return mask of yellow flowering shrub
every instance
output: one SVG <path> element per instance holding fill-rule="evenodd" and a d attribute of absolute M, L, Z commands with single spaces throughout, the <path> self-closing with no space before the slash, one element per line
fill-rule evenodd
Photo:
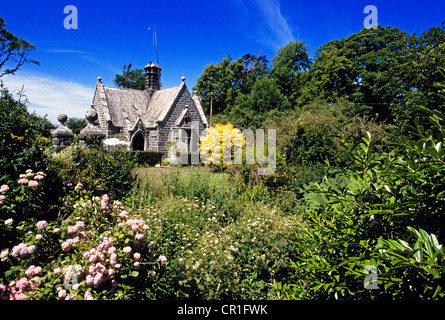
<path fill-rule="evenodd" d="M 247 141 L 239 129 L 235 128 L 231 123 L 223 124 L 218 123 L 207 129 L 207 135 L 200 138 L 200 144 L 199 149 L 202 161 L 208 165 L 212 164 L 218 167 L 222 168 L 234 162 L 235 146 L 241 148 Z"/>

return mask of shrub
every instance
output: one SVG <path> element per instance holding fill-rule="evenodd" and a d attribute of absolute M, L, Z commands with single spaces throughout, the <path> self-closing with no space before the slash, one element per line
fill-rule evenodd
<path fill-rule="evenodd" d="M 129 214 L 119 201 L 111 201 L 107 195 L 86 200 L 81 199 L 75 203 L 75 213 L 65 220 L 52 222 L 28 220 L 17 228 L 23 232 L 17 240 L 18 244 L 2 250 L 1 256 L 0 297 L 8 299 L 18 300 L 25 299 L 62 299 L 66 300 L 79 299 L 133 299 L 141 296 L 159 268 L 166 264 L 167 258 L 163 255 L 155 258 L 150 252 L 151 243 L 147 235 L 148 226 L 143 219 Z"/>
<path fill-rule="evenodd" d="M 54 154 L 49 165 L 52 171 L 56 172 L 64 180 L 73 183 L 82 182 L 85 189 L 90 190 L 95 194 L 107 193 L 116 198 L 120 198 L 126 195 L 132 187 L 133 177 L 131 172 L 135 165 L 134 157 L 131 154 L 124 151 L 115 151 L 110 153 L 101 149 L 86 147 L 81 147 L 78 145 L 75 144 L 63 150 L 58 154 Z"/>
<path fill-rule="evenodd" d="M 417 121 L 417 140 L 409 140 L 402 136 L 390 152 L 371 153 L 375 140 L 368 132 L 368 138 L 363 138 L 357 149 L 348 153 L 351 160 L 347 167 L 334 167 L 322 183 L 314 183 L 305 197 L 305 209 L 300 212 L 302 220 L 296 233 L 299 245 L 295 247 L 297 259 L 293 262 L 297 283 L 283 287 L 284 296 L 295 298 L 334 298 L 338 299 L 361 298 L 404 298 L 440 297 L 436 279 L 442 279 L 440 253 L 426 243 L 430 241 L 437 249 L 444 238 L 444 208 L 443 189 L 444 183 L 443 169 L 445 151 L 442 147 L 444 134 L 442 123 L 445 118 L 440 112 L 423 109 L 429 114 L 431 124 L 440 134 L 434 137 L 433 130 L 427 130 Z M 364 266 L 370 264 L 382 269 L 377 284 L 385 286 L 385 290 L 367 290 L 363 288 Z M 412 228 L 427 230 L 437 236 L 437 242 L 424 231 L 418 231 L 415 249 L 407 244 Z M 425 249 L 428 255 L 427 261 L 419 260 Z M 392 251 L 390 255 L 381 254 L 386 247 Z M 423 270 L 421 274 L 415 274 L 416 267 Z M 362 276 L 362 282 L 357 281 L 359 272 Z M 386 239 L 401 239 L 398 243 Z M 419 233 L 424 243 L 419 242 Z"/>
<path fill-rule="evenodd" d="M 135 159 L 134 161 L 139 165 L 142 166 L 154 166 L 161 163 L 163 154 L 162 152 L 150 151 L 127 151 L 130 155 L 134 155 Z"/>
<path fill-rule="evenodd" d="M 46 159 L 42 156 L 44 148 L 50 145 L 49 135 L 52 125 L 46 118 L 42 118 L 33 113 L 28 112 L 26 106 L 20 99 L 17 102 L 8 91 L 1 83 L 0 88 L 0 148 L 1 152 L 0 163 L 0 181 L 6 181 L 15 178 L 20 173 L 28 169 L 36 171 L 45 170 L 46 163 Z"/>

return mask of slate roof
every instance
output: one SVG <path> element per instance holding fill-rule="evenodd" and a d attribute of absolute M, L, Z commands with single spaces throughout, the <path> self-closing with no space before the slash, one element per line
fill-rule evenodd
<path fill-rule="evenodd" d="M 103 86 L 112 123 L 116 126 L 123 126 L 127 115 L 131 122 L 137 121 L 139 115 L 143 115 L 146 111 L 149 101 L 148 93 L 144 90 L 138 90 L 109 87 Z"/>
<path fill-rule="evenodd" d="M 139 90 L 101 86 L 103 89 L 104 100 L 106 113 L 108 113 L 114 126 L 124 127 L 126 116 L 132 124 L 136 123 L 140 117 L 145 127 L 155 127 L 157 121 L 163 121 L 171 107 L 185 85 L 184 80 L 180 86 L 172 88 L 155 91 L 150 100 L 147 90 Z M 197 96 L 191 96 L 197 110 L 200 115 L 203 122 L 207 127 L 207 121 Z"/>

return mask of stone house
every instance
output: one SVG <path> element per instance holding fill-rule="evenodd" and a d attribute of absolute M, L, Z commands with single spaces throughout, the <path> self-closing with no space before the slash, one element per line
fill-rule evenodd
<path fill-rule="evenodd" d="M 105 139 L 114 138 L 119 134 L 123 135 L 130 144 L 130 150 L 160 151 L 167 155 L 167 142 L 182 139 L 185 132 L 190 137 L 192 121 L 196 126 L 197 122 L 201 133 L 208 125 L 200 101 L 196 95 L 191 95 L 185 83 L 185 77 L 182 77 L 182 83 L 177 87 L 166 89 L 161 89 L 161 83 L 160 79 L 161 69 L 158 65 L 151 62 L 145 67 L 145 90 L 138 90 L 103 86 L 101 77 L 98 78 L 91 108 L 97 112 L 98 118 L 95 123 L 105 135 Z"/>

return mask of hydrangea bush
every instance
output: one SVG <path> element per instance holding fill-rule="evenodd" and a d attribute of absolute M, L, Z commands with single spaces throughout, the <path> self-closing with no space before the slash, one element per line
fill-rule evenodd
<path fill-rule="evenodd" d="M 0 185 L 0 229 L 2 237 L 0 252 L 0 298 L 6 300 L 41 299 L 87 300 L 98 299 L 131 299 L 143 294 L 148 282 L 153 281 L 157 270 L 168 263 L 165 255 L 154 256 L 151 252 L 152 242 L 147 236 L 148 226 L 144 220 L 127 212 L 120 201 L 110 199 L 108 195 L 96 196 L 91 197 L 82 187 L 81 182 L 75 185 L 65 182 L 62 187 L 71 188 L 71 193 L 65 197 L 65 206 L 72 206 L 72 213 L 65 218 L 61 215 L 52 221 L 40 220 L 39 198 L 44 190 L 42 186 L 46 175 L 42 172 L 34 173 L 28 169 L 25 174 L 21 175 L 15 185 Z"/>

